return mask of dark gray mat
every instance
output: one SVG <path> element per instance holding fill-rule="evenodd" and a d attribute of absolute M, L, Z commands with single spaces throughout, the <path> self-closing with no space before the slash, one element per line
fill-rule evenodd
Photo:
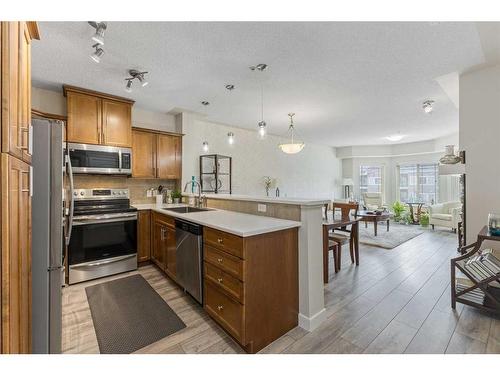
<path fill-rule="evenodd" d="M 176 332 L 186 327 L 182 321 L 141 275 L 134 275 L 85 288 L 101 354 L 124 354 L 131 353 Z"/>

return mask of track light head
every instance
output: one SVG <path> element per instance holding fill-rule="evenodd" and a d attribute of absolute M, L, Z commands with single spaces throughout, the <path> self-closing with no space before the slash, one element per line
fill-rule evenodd
<path fill-rule="evenodd" d="M 137 76 L 137 77 L 139 80 L 142 86 L 145 87 L 149 82 L 145 79 L 144 74 L 145 73 L 142 73 Z"/>
<path fill-rule="evenodd" d="M 129 70 L 129 72 L 130 78 L 126 78 L 130 80 L 137 79 L 138 79 L 143 87 L 147 85 L 148 85 L 149 82 L 146 80 L 145 75 L 149 72 L 141 72 L 137 70 L 133 69 Z"/>
<path fill-rule="evenodd" d="M 99 63 L 101 58 L 104 54 L 104 51 L 99 44 L 95 44 L 91 47 L 95 48 L 95 50 L 90 56 L 93 61 L 97 63 Z"/>
<path fill-rule="evenodd" d="M 132 87 L 131 89 L 132 83 L 132 79 L 127 79 L 126 78 L 127 82 L 125 90 L 126 92 L 131 93 L 132 91 Z"/>
<path fill-rule="evenodd" d="M 96 42 L 96 43 L 100 45 L 104 45 L 104 33 L 107 27 L 107 26 L 106 22 L 102 22 L 91 21 L 87 22 L 93 27 L 97 30 L 96 31 L 94 35 L 92 36 L 92 40 Z"/>

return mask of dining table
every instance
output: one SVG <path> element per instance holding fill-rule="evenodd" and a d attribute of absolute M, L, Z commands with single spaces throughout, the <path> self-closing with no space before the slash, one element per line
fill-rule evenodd
<path fill-rule="evenodd" d="M 344 229 L 348 226 L 351 226 L 350 234 L 354 241 L 355 263 L 357 267 L 359 264 L 359 222 L 361 218 L 352 216 L 344 217 L 338 217 L 332 214 L 327 213 L 326 218 L 323 218 L 322 226 L 323 228 L 323 255 L 324 259 L 323 264 L 324 284 L 328 283 L 329 277 L 328 257 L 329 251 L 328 252 L 329 240 L 329 230 Z"/>

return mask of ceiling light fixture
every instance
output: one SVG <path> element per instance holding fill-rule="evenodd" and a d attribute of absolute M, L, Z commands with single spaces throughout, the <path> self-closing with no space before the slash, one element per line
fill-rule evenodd
<path fill-rule="evenodd" d="M 143 87 L 147 85 L 148 81 L 146 80 L 145 76 L 148 72 L 145 71 L 143 72 L 133 69 L 132 69 L 128 71 L 130 77 L 125 79 L 127 82 L 126 86 L 125 91 L 130 92 L 132 92 L 132 82 L 134 79 L 138 79 L 141 83 Z"/>
<path fill-rule="evenodd" d="M 298 142 L 295 140 L 296 136 L 295 132 L 296 133 L 293 122 L 293 117 L 296 113 L 289 113 L 288 115 L 290 118 L 290 123 L 288 132 L 290 138 L 290 142 L 284 143 L 279 144 L 279 149 L 280 147 L 281 151 L 287 154 L 294 154 L 299 153 L 303 149 L 305 145 L 304 142 Z"/>
<path fill-rule="evenodd" d="M 449 145 L 445 146 L 445 154 L 444 156 L 440 158 L 439 162 L 442 164 L 452 164 L 463 163 L 465 162 L 464 153 L 460 151 L 459 155 L 456 155 L 454 149 L 454 145 Z"/>
<path fill-rule="evenodd" d="M 385 138 L 390 141 L 395 142 L 399 141 L 404 138 L 404 135 L 398 133 L 398 134 L 391 135 L 386 137 Z"/>
<path fill-rule="evenodd" d="M 263 139 L 265 138 L 267 131 L 267 125 L 264 119 L 264 90 L 262 80 L 261 82 L 261 119 L 258 123 L 258 133 L 260 138 Z M 253 71 L 257 70 L 261 72 L 262 72 L 267 69 L 267 64 L 259 64 L 255 66 L 251 66 L 249 69 Z"/>
<path fill-rule="evenodd" d="M 232 84 L 228 84 L 224 87 L 229 91 L 231 91 L 236 87 Z"/>
<path fill-rule="evenodd" d="M 205 153 L 209 151 L 209 145 L 207 141 L 204 141 L 202 144 L 202 149 Z"/>
<path fill-rule="evenodd" d="M 430 114 L 433 110 L 433 104 L 435 103 L 434 100 L 427 100 L 423 102 L 422 107 L 422 108 L 426 114 Z"/>
<path fill-rule="evenodd" d="M 207 101 L 202 101 L 201 104 L 205 106 L 208 106 L 210 103 Z"/>
<path fill-rule="evenodd" d="M 96 42 L 96 43 L 100 45 L 104 45 L 104 33 L 107 27 L 107 26 L 106 22 L 102 22 L 91 21 L 87 22 L 93 27 L 97 30 L 96 31 L 94 35 L 92 36 L 92 40 Z"/>
<path fill-rule="evenodd" d="M 235 140 L 235 137 L 233 132 L 230 132 L 227 134 L 228 138 L 228 143 L 231 145 L 233 145 Z"/>
<path fill-rule="evenodd" d="M 100 44 L 95 44 L 91 47 L 95 48 L 95 50 L 90 56 L 93 61 L 97 63 L 100 63 L 100 60 L 103 55 L 104 55 L 104 51 L 101 47 Z"/>

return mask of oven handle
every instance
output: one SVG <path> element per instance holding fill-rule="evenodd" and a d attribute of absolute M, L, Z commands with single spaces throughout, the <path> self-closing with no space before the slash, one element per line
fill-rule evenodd
<path fill-rule="evenodd" d="M 92 267 L 96 267 L 108 264 L 119 262 L 128 259 L 133 258 L 137 256 L 136 254 L 132 254 L 130 255 L 129 255 L 118 257 L 108 260 L 98 262 L 88 263 L 83 264 L 79 265 L 71 266 L 71 269 L 85 268 Z"/>
<path fill-rule="evenodd" d="M 136 221 L 137 219 L 137 215 L 133 213 L 133 216 L 108 217 L 104 217 L 98 218 L 98 217 L 86 219 L 81 220 L 77 219 L 74 220 L 73 226 L 78 226 L 91 224 L 110 223 L 115 222 L 132 221 Z"/>
<path fill-rule="evenodd" d="M 70 201 L 71 205 L 69 209 L 68 221 L 66 239 L 65 237 L 66 246 L 68 246 L 70 242 L 72 231 L 74 216 L 74 187 L 73 170 L 70 157 L 69 152 L 65 154 L 66 159 L 66 163 L 68 168 L 68 172 L 70 183 Z"/>

